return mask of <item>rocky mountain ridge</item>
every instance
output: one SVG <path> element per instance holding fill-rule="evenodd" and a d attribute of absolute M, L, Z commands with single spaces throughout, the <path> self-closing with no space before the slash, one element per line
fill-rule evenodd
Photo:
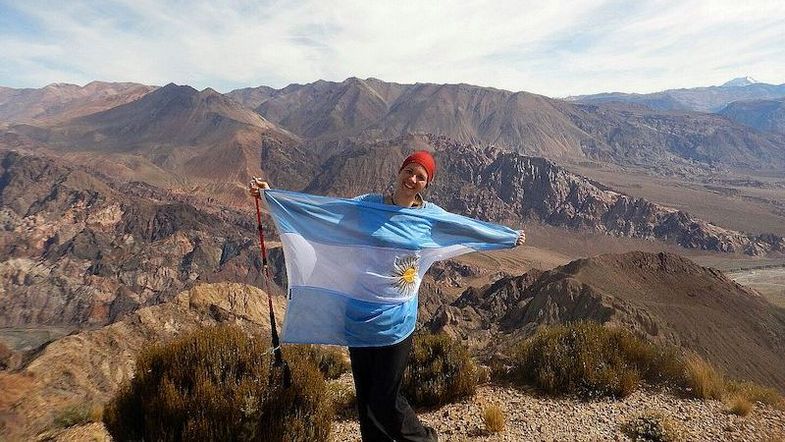
<path fill-rule="evenodd" d="M 515 92 L 462 84 L 437 84 L 421 83 L 405 85 L 370 79 L 351 78 L 339 83 L 322 81 L 304 85 L 292 85 L 274 92 L 265 87 L 233 91 L 226 94 L 251 107 L 270 121 L 318 145 L 349 138 L 366 142 L 397 137 L 407 133 L 428 132 L 472 144 L 495 144 L 524 154 L 571 161 L 590 159 L 657 169 L 673 170 L 677 166 L 766 168 L 785 163 L 784 140 L 757 132 L 715 116 L 701 113 L 658 111 L 636 105 L 582 104 L 554 99 L 525 92 Z M 758 84 L 748 87 L 765 87 Z"/>
<path fill-rule="evenodd" d="M 671 241 L 684 247 L 752 255 L 785 252 L 785 241 L 776 235 L 750 235 L 723 228 L 695 218 L 687 213 L 616 192 L 601 184 L 571 173 L 549 160 L 508 152 L 492 146 L 473 146 L 429 134 L 403 137 L 393 141 L 347 149 L 327 159 L 311 182 L 303 189 L 307 192 L 347 196 L 368 192 L 388 192 L 389 181 L 385 177 L 393 177 L 397 167 L 413 145 L 432 146 L 439 168 L 439 177 L 428 190 L 428 198 L 438 202 L 445 209 L 473 217 L 514 225 L 535 221 L 550 225 L 630 237 Z M 300 190 L 298 183 L 284 181 L 277 185 Z"/>
<path fill-rule="evenodd" d="M 56 165 L 49 160 L 7 152 L 0 154 L 0 247 L 3 257 L 0 268 L 0 324 L 5 327 L 19 325 L 100 325 L 112 322 L 141 306 L 160 303 L 196 283 L 230 280 L 260 285 L 260 265 L 255 238 L 255 226 L 250 215 L 225 209 L 218 211 L 200 210 L 162 190 L 134 183 L 115 183 L 82 169 Z M 281 263 L 279 251 L 275 253 L 276 269 Z"/>
<path fill-rule="evenodd" d="M 568 97 L 568 100 L 588 104 L 596 104 L 614 101 L 644 105 L 652 109 L 664 111 L 684 111 L 717 112 L 730 103 L 738 100 L 761 99 L 775 99 L 785 96 L 785 84 L 777 85 L 750 81 L 749 77 L 741 77 L 717 86 L 673 89 L 647 94 L 624 93 L 616 92 Z"/>
<path fill-rule="evenodd" d="M 730 103 L 717 113 L 738 123 L 743 124 L 764 132 L 770 132 L 785 135 L 785 97 L 776 99 L 742 100 Z"/>
<path fill-rule="evenodd" d="M 504 277 L 489 286 L 481 288 L 469 288 L 456 300 L 437 309 L 427 325 L 431 330 L 444 330 L 468 340 L 469 344 L 489 355 L 504 348 L 504 340 L 529 336 L 540 326 L 582 320 L 588 320 L 629 329 L 653 341 L 694 351 L 709 359 L 733 377 L 753 380 L 785 390 L 785 361 L 781 356 L 785 349 L 785 310 L 772 305 L 758 294 L 732 281 L 716 270 L 699 266 L 686 258 L 666 253 L 629 252 L 625 254 L 601 256 L 578 260 L 545 272 L 533 271 L 520 276 Z"/>

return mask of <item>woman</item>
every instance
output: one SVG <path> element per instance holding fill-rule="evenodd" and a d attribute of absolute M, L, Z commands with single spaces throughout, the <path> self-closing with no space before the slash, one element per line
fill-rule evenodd
<path fill-rule="evenodd" d="M 363 441 L 437 441 L 436 432 L 431 428 L 423 425 L 401 393 L 401 386 L 403 375 L 412 345 L 412 336 L 410 333 L 405 339 L 392 345 L 373 347 L 350 347 L 349 350 L 356 392 L 361 432 Z M 421 194 L 429 185 L 436 173 L 436 164 L 431 154 L 425 151 L 418 151 L 406 158 L 399 169 L 392 194 L 368 194 L 357 197 L 356 200 L 394 205 L 406 208 L 425 208 L 430 204 L 423 199 Z M 259 189 L 270 189 L 266 182 L 255 179 L 250 184 L 250 194 L 259 197 Z M 525 233 L 520 231 L 515 245 L 522 245 L 525 241 Z M 406 320 L 415 321 L 417 316 L 411 316 Z"/>

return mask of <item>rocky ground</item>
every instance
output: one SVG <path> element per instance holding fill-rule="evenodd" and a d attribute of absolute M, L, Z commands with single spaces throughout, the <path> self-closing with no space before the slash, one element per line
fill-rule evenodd
<path fill-rule="evenodd" d="M 681 398 L 667 391 L 655 390 L 641 390 L 622 400 L 604 399 L 585 401 L 574 398 L 553 398 L 507 386 L 485 385 L 480 387 L 473 398 L 431 410 L 420 410 L 419 417 L 439 432 L 439 441 L 597 441 L 601 440 L 620 441 L 632 440 L 622 430 L 623 425 L 643 413 L 658 413 L 671 421 L 680 432 L 676 440 L 695 441 L 785 441 L 785 411 L 758 403 L 746 418 L 728 413 L 726 404 L 720 401 Z M 60 441 L 111 441 L 110 437 L 99 422 L 87 425 L 43 433 L 37 440 Z M 335 420 L 330 441 L 339 442 L 360 441 L 359 426 L 355 415 Z M 486 432 L 482 416 L 484 408 L 491 404 L 497 405 L 503 410 L 506 420 L 504 430 L 498 433 Z M 345 375 L 339 382 L 351 385 L 351 375 Z"/>
<path fill-rule="evenodd" d="M 785 411 L 758 403 L 749 415 L 742 417 L 727 412 L 727 407 L 720 401 L 679 398 L 665 391 L 641 390 L 622 400 L 607 399 L 584 401 L 573 398 L 557 398 L 542 396 L 510 387 L 494 385 L 481 386 L 473 398 L 433 410 L 420 412 L 420 418 L 438 431 L 440 441 L 480 440 L 485 441 L 571 441 L 632 440 L 621 431 L 624 423 L 647 411 L 657 412 L 669 418 L 682 432 L 678 440 L 703 441 L 785 441 Z M 486 432 L 483 420 L 483 410 L 489 404 L 500 406 L 507 418 L 503 432 L 493 434 Z M 332 441 L 360 441 L 359 426 L 355 418 L 336 421 L 332 431 Z"/>

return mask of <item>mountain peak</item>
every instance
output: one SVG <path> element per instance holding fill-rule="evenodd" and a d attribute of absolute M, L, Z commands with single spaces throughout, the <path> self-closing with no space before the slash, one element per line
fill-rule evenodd
<path fill-rule="evenodd" d="M 738 77 L 731 80 L 721 85 L 721 87 L 743 87 L 758 83 L 758 81 L 753 78 L 749 76 L 743 77 Z"/>

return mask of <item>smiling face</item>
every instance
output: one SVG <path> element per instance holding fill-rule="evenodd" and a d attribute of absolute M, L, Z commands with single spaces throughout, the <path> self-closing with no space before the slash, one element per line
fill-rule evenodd
<path fill-rule="evenodd" d="M 403 195 L 412 196 L 422 191 L 427 186 L 428 175 L 426 169 L 418 163 L 409 163 L 400 171 L 397 177 L 397 192 Z"/>

